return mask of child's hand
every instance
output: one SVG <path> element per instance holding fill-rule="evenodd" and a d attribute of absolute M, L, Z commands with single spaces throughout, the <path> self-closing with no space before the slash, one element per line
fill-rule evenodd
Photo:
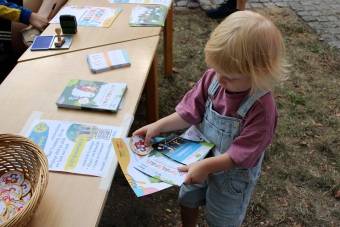
<path fill-rule="evenodd" d="M 48 19 L 44 17 L 39 15 L 39 14 L 32 12 L 32 13 L 29 19 L 29 23 L 34 27 L 40 31 L 42 32 L 49 24 Z"/>
<path fill-rule="evenodd" d="M 204 169 L 201 161 L 200 161 L 187 165 L 189 166 L 178 167 L 178 170 L 182 172 L 187 172 L 186 178 L 185 179 L 183 183 L 186 184 L 199 184 L 203 183 L 206 179 L 208 177 L 209 173 Z"/>
<path fill-rule="evenodd" d="M 155 122 L 151 124 L 145 126 L 135 131 L 133 134 L 134 135 L 144 136 L 145 138 L 145 144 L 149 146 L 150 146 L 151 138 L 154 137 L 159 136 L 160 132 L 165 132 L 172 131 L 185 128 L 190 126 L 190 124 L 185 121 L 185 120 L 181 118 L 179 114 L 175 112 L 176 113 L 174 113 Z"/>
<path fill-rule="evenodd" d="M 148 146 L 152 145 L 151 144 L 151 139 L 154 137 L 158 136 L 160 133 L 159 128 L 156 123 L 158 122 L 156 122 L 151 124 L 150 124 L 143 127 L 137 130 L 133 133 L 133 135 L 137 135 L 144 136 L 145 138 L 145 144 Z"/>

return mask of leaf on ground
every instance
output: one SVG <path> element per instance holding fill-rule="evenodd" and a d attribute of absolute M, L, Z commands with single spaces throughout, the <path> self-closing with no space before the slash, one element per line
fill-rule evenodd
<path fill-rule="evenodd" d="M 179 73 L 180 71 L 180 69 L 175 67 L 173 67 L 172 70 L 174 73 Z"/>
<path fill-rule="evenodd" d="M 327 166 L 323 166 L 319 169 L 324 172 L 328 171 L 328 167 Z"/>
<path fill-rule="evenodd" d="M 308 146 L 309 146 L 309 143 L 306 141 L 301 141 L 299 142 L 301 145 Z"/>
<path fill-rule="evenodd" d="M 185 44 L 189 42 L 189 39 L 184 39 L 180 41 L 181 44 Z"/>
<path fill-rule="evenodd" d="M 189 87 L 193 87 L 196 83 L 194 82 L 189 82 Z"/>
<path fill-rule="evenodd" d="M 163 217 L 167 219 L 170 219 L 171 217 L 169 215 L 165 214 L 163 214 Z"/>
<path fill-rule="evenodd" d="M 312 120 L 313 125 L 322 127 L 324 126 L 320 123 L 314 122 L 316 121 Z"/>
<path fill-rule="evenodd" d="M 292 191 L 287 187 L 286 186 L 287 193 L 290 195 L 292 195 Z"/>
<path fill-rule="evenodd" d="M 302 121 L 299 123 L 303 126 L 304 125 L 308 125 L 308 121 Z"/>
<path fill-rule="evenodd" d="M 284 200 L 282 199 L 284 198 L 280 197 L 275 198 L 278 200 L 276 201 L 280 201 L 280 202 Z"/>
<path fill-rule="evenodd" d="M 340 198 L 340 190 L 336 190 L 338 191 L 335 191 L 335 198 Z"/>

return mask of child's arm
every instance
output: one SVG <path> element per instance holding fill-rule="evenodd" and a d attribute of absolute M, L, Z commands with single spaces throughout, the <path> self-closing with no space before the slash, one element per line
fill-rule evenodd
<path fill-rule="evenodd" d="M 32 13 L 29 19 L 29 23 L 34 27 L 42 32 L 49 24 L 48 19 L 36 13 L 32 12 Z"/>
<path fill-rule="evenodd" d="M 150 145 L 151 138 L 159 135 L 160 133 L 165 132 L 179 130 L 191 126 L 176 112 L 155 122 L 151 124 L 145 126 L 137 130 L 132 134 L 134 135 L 138 135 L 145 136 L 145 141 L 146 145 Z"/>
<path fill-rule="evenodd" d="M 237 166 L 236 164 L 227 153 L 224 153 L 224 154 L 217 156 L 209 158 L 204 159 L 201 161 L 193 163 L 187 166 L 179 167 L 178 170 L 183 172 L 187 172 L 187 175 L 184 184 L 186 184 L 203 183 L 208 176 L 213 173 L 218 172 L 225 170 L 231 169 Z"/>

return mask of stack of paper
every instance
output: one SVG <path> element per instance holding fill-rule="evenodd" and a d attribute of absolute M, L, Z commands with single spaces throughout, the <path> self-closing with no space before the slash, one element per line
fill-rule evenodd
<path fill-rule="evenodd" d="M 107 52 L 97 53 L 87 55 L 87 60 L 90 68 L 92 72 L 97 73 L 123 67 L 130 66 L 131 64 L 129 58 L 126 53 L 124 49 L 118 49 L 120 50 L 105 51 Z"/>

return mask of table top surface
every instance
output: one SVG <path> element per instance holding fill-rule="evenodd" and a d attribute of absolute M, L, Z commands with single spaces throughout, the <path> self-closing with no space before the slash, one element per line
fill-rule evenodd
<path fill-rule="evenodd" d="M 19 58 L 19 62 L 55 55 L 58 55 L 76 51 L 90 48 L 132 40 L 158 35 L 162 32 L 162 27 L 133 27 L 129 26 L 129 21 L 132 9 L 137 4 L 126 4 L 110 3 L 106 0 L 96 0 L 95 3 L 91 0 L 70 0 L 66 5 L 89 6 L 111 7 L 115 8 L 119 7 L 123 9 L 118 16 L 113 22 L 110 27 L 106 28 L 97 27 L 79 26 L 77 27 L 78 31 L 77 34 L 73 35 L 73 40 L 69 49 L 61 50 L 32 51 L 29 49 Z M 50 24 L 41 35 L 56 35 L 55 29 L 59 27 L 60 29 L 60 24 Z"/>
<path fill-rule="evenodd" d="M 125 137 L 129 130 L 141 96 L 159 41 L 159 35 L 146 38 L 78 51 L 19 63 L 0 86 L 0 97 L 1 109 L 0 122 L 1 126 L 0 133 L 8 133 L 19 134 L 28 119 L 35 110 L 42 113 L 41 119 L 58 120 L 117 126 L 125 125 Z M 104 178 L 64 173 L 50 173 L 49 181 L 46 192 L 29 226 L 73 226 L 92 227 L 98 224 L 115 171 L 115 166 L 108 177 Z M 55 103 L 64 88 L 71 78 L 78 79 L 127 83 L 128 87 L 123 104 L 123 109 L 115 113 L 58 108 Z M 131 61 L 131 66 L 121 68 L 95 74 L 90 71 L 86 59 L 86 55 L 121 48 L 125 50 Z M 112 165 L 118 165 L 115 161 Z"/>

